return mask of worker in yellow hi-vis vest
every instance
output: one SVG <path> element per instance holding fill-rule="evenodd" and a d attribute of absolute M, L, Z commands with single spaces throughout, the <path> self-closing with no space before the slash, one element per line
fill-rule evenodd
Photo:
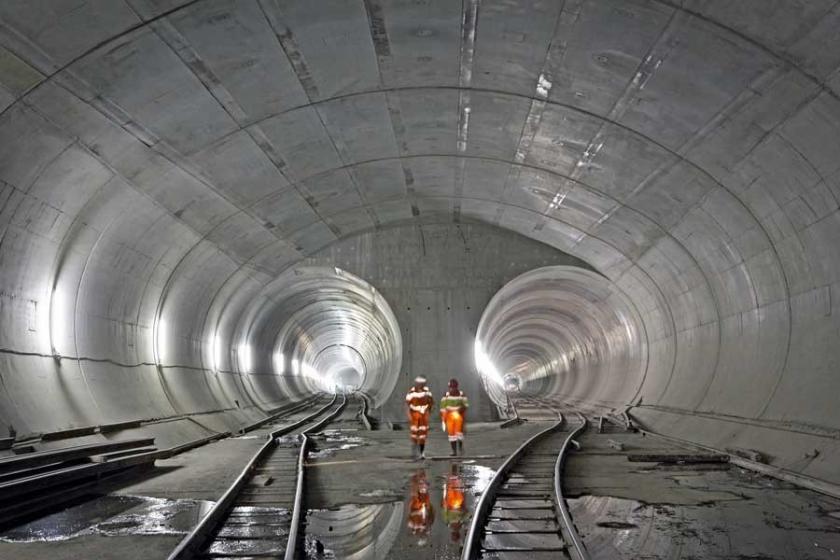
<path fill-rule="evenodd" d="M 466 396 L 459 388 L 458 381 L 452 378 L 449 382 L 448 390 L 441 401 L 440 405 L 440 409 L 442 424 L 442 429 L 447 433 L 451 448 L 451 457 L 463 453 L 463 445 L 465 428 L 466 412 L 468 405 L 468 401 Z"/>

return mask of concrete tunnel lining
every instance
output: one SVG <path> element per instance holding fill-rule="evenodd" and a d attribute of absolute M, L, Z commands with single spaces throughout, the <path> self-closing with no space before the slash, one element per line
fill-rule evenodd
<path fill-rule="evenodd" d="M 496 293 L 485 309 L 477 329 L 475 346 L 476 362 L 486 390 L 500 406 L 504 406 L 510 391 L 506 390 L 505 378 L 512 374 L 518 382 L 513 395 L 554 396 L 587 409 L 623 411 L 627 404 L 635 401 L 643 385 L 648 364 L 646 352 L 648 344 L 642 319 L 630 300 L 610 281 L 597 273 L 578 267 L 555 266 L 534 269 L 511 280 Z"/>
<path fill-rule="evenodd" d="M 364 2 L 335 3 L 327 19 L 314 3 L 176 1 L 165 4 L 130 1 L 81 3 L 74 12 L 9 1 L 0 6 L 0 203 L 0 374 L 0 424 L 30 433 L 131 420 L 197 414 L 218 415 L 221 427 L 258 419 L 289 396 L 278 391 L 252 395 L 228 363 L 214 374 L 207 367 L 207 325 L 215 325 L 222 340 L 234 337 L 239 320 L 265 286 L 298 262 L 350 236 L 389 225 L 452 222 L 492 223 L 580 258 L 603 274 L 634 303 L 647 334 L 647 374 L 637 396 L 622 399 L 640 421 L 658 431 L 714 447 L 760 449 L 774 465 L 836 483 L 839 448 L 837 312 L 840 169 L 840 44 L 837 6 L 784 4 L 759 12 L 752 3 L 619 1 L 586 3 L 432 2 L 423 7 L 380 2 L 373 18 Z M 578 393 L 572 380 L 571 396 L 585 404 L 599 404 L 598 390 Z"/>
<path fill-rule="evenodd" d="M 338 268 L 312 267 L 295 267 L 267 285 L 242 316 L 233 341 L 234 352 L 247 350 L 251 354 L 249 368 L 243 368 L 242 356 L 238 356 L 241 375 L 260 385 L 264 394 L 272 390 L 278 393 L 262 400 L 281 399 L 285 396 L 305 396 L 319 392 L 330 393 L 338 391 L 335 374 L 346 368 L 358 372 L 361 383 L 358 389 L 369 395 L 376 406 L 381 405 L 392 393 L 399 378 L 402 355 L 402 339 L 399 326 L 389 305 L 375 287 L 355 276 Z"/>

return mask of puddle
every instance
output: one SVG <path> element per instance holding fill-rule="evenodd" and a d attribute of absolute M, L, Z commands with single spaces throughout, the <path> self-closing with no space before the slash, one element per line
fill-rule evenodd
<path fill-rule="evenodd" d="M 347 434 L 348 431 L 357 432 L 357 430 L 337 430 L 336 429 L 323 431 L 319 436 L 318 450 L 310 453 L 309 457 L 313 459 L 320 459 L 328 457 L 339 451 L 344 451 L 369 444 L 363 437 Z"/>
<path fill-rule="evenodd" d="M 404 515 L 404 505 L 401 500 L 389 503 L 369 505 L 346 505 L 335 509 L 323 510 L 311 510 L 307 513 L 305 547 L 306 559 L 338 559 L 342 558 L 375 559 L 386 558 L 400 532 Z"/>
<path fill-rule="evenodd" d="M 493 469 L 474 464 L 457 462 L 437 463 L 409 471 L 406 476 L 404 498 L 377 504 L 353 504 L 326 510 L 312 510 L 308 511 L 305 546 L 307 559 L 327 559 L 350 558 L 359 560 L 389 558 L 414 558 L 459 559 L 462 545 L 478 497 L 486 488 L 495 473 Z M 359 494 L 365 497 L 394 498 L 393 491 L 378 489 Z"/>
<path fill-rule="evenodd" d="M 298 435 L 288 434 L 275 438 L 274 441 L 277 447 L 286 448 L 294 448 L 300 446 L 300 441 Z"/>
<path fill-rule="evenodd" d="M 326 438 L 327 441 L 347 441 L 352 440 L 360 443 L 364 441 L 362 437 L 346 435 L 349 433 L 358 433 L 358 430 L 354 429 L 331 429 L 321 432 L 321 435 Z"/>
<path fill-rule="evenodd" d="M 474 464 L 462 464 L 461 468 L 461 472 L 473 496 L 479 496 L 487 488 L 497 471 L 485 466 Z"/>
<path fill-rule="evenodd" d="M 45 542 L 66 540 L 92 532 L 92 527 L 98 523 L 139 505 L 143 503 L 143 499 L 130 496 L 101 496 L 14 528 L 0 534 L 0 542 Z"/>
<path fill-rule="evenodd" d="M 375 490 L 361 493 L 357 494 L 361 497 L 382 498 L 389 498 L 394 497 L 394 493 L 388 490 L 382 489 Z"/>
<path fill-rule="evenodd" d="M 119 496 L 105 495 L 71 507 L 9 530 L 0 535 L 0 542 L 16 543 L 65 541 L 85 535 L 98 534 L 106 536 L 144 535 L 170 535 L 185 534 L 212 508 L 213 502 L 190 500 L 175 500 L 136 496 Z"/>
<path fill-rule="evenodd" d="M 191 530 L 210 509 L 215 503 L 207 501 L 183 500 L 175 500 L 156 498 L 144 498 L 146 503 L 98 524 L 94 530 L 107 536 L 140 535 L 170 535 L 185 534 Z"/>
<path fill-rule="evenodd" d="M 431 469 L 418 469 L 409 476 L 407 490 L 405 530 L 398 544 L 401 556 L 421 558 L 433 556 L 437 558 L 459 558 L 463 540 L 476 503 L 496 472 L 492 469 L 480 465 L 453 462 L 434 465 Z"/>
<path fill-rule="evenodd" d="M 410 476 L 409 487 L 407 527 L 409 533 L 416 539 L 418 546 L 424 546 L 428 541 L 435 515 L 435 506 L 432 499 L 431 485 L 425 469 L 420 469 Z"/>
<path fill-rule="evenodd" d="M 316 451 L 310 452 L 308 455 L 309 459 L 320 459 L 332 456 L 335 452 L 347 450 L 362 446 L 359 444 L 342 444 L 344 445 L 329 447 L 324 447 Z"/>

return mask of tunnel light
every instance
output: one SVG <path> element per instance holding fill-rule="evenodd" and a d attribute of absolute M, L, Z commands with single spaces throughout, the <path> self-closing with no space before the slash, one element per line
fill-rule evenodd
<path fill-rule="evenodd" d="M 281 375 L 285 372 L 285 358 L 283 352 L 277 352 L 274 357 L 274 366 L 276 374 Z"/>
<path fill-rule="evenodd" d="M 242 372 L 247 373 L 251 373 L 252 365 L 252 354 L 251 350 L 250 345 L 246 344 L 241 344 L 238 350 L 239 364 Z"/>
<path fill-rule="evenodd" d="M 166 320 L 160 316 L 157 322 L 156 329 L 153 329 L 153 351 L 155 363 L 159 365 L 163 365 L 163 359 L 168 350 L 167 346 L 168 326 Z"/>
<path fill-rule="evenodd" d="M 211 357 L 211 369 L 216 372 L 219 372 L 221 365 L 222 358 L 221 349 L 221 340 L 217 333 L 211 336 L 209 344 Z"/>
<path fill-rule="evenodd" d="M 312 378 L 320 378 L 320 372 L 309 364 L 304 363 L 301 367 L 302 372 L 304 376 Z"/>
<path fill-rule="evenodd" d="M 50 346 L 51 352 L 55 354 L 60 354 L 71 332 L 73 321 L 73 313 L 69 303 L 70 303 L 64 291 L 56 287 L 52 293 L 47 321 L 48 321 L 48 328 L 43 331 L 47 333 L 48 338 L 47 342 Z"/>
<path fill-rule="evenodd" d="M 502 376 L 497 369 L 490 358 L 484 350 L 480 341 L 476 338 L 474 353 L 476 366 L 480 374 L 500 386 L 504 386 L 504 381 Z"/>
<path fill-rule="evenodd" d="M 299 360 L 296 359 L 292 359 L 291 364 L 292 374 L 295 375 L 299 375 L 300 373 L 300 364 Z"/>

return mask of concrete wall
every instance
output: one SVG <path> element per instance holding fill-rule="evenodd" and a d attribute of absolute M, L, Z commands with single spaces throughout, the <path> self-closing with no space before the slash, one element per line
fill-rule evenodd
<path fill-rule="evenodd" d="M 311 265 L 336 266 L 355 274 L 374 285 L 389 303 L 400 325 L 403 341 L 403 369 L 396 391 L 383 408 L 384 418 L 404 422 L 404 394 L 417 374 L 426 375 L 436 399 L 442 396 L 450 377 L 457 377 L 471 401 L 471 415 L 474 419 L 487 420 L 496 418 L 496 412 L 477 375 L 474 360 L 474 342 L 479 319 L 490 298 L 506 283 L 523 272 L 546 265 L 570 265 L 588 267 L 585 263 L 540 243 L 502 229 L 480 224 L 439 224 L 430 223 L 385 228 L 345 239 L 328 247 L 304 262 Z"/>

